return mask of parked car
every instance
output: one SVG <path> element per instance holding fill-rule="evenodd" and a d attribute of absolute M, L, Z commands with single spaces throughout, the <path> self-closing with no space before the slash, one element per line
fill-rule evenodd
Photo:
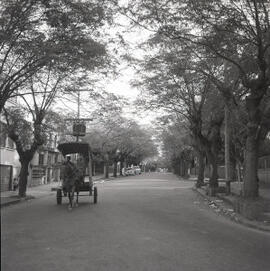
<path fill-rule="evenodd" d="M 141 168 L 139 166 L 135 166 L 134 168 L 133 166 L 133 169 L 135 173 L 135 175 L 141 174 Z"/>
<path fill-rule="evenodd" d="M 125 174 L 126 176 L 135 175 L 135 173 L 134 168 L 128 167 L 130 168 L 126 168 Z"/>

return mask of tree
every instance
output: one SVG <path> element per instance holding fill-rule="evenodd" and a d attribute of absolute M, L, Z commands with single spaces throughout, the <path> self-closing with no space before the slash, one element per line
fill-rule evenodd
<path fill-rule="evenodd" d="M 192 156 L 192 149 L 190 138 L 190 132 L 188 128 L 188 124 L 183 119 L 182 121 L 176 118 L 175 115 L 170 115 L 162 118 L 161 125 L 160 130 L 161 128 L 160 136 L 162 143 L 162 155 L 164 159 L 170 162 L 170 167 L 172 167 L 175 174 L 185 177 L 188 175 L 188 169 L 191 164 Z"/>
<path fill-rule="evenodd" d="M 66 1 L 42 0 L 21 0 L 17 1 L 13 0 L 2 0 L 0 12 L 0 57 L 1 61 L 0 70 L 0 112 L 1 112 L 7 100 L 18 95 L 23 95 L 22 91 L 29 78 L 36 74 L 45 67 L 52 67 L 61 71 L 67 71 L 72 72 L 87 67 L 88 70 L 93 70 L 107 62 L 105 45 L 100 40 L 100 30 L 106 21 L 110 21 L 112 16 L 111 4 L 104 5 L 104 1 L 78 1 L 70 0 Z"/>
<path fill-rule="evenodd" d="M 196 45 L 198 53 L 202 48 L 208 51 L 213 57 L 230 63 L 235 67 L 239 74 L 242 86 L 246 89 L 247 93 L 245 97 L 246 111 L 248 115 L 247 132 L 247 139 L 245 145 L 245 161 L 244 198 L 256 198 L 258 194 L 257 176 L 258 148 L 260 142 L 264 139 L 270 128 L 269 119 L 269 96 L 270 74 L 270 42 L 269 5 L 268 1 L 255 0 L 249 1 L 237 0 L 239 1 L 196 1 L 192 0 L 182 1 L 167 1 L 165 6 L 163 1 L 158 1 L 148 0 L 143 2 L 133 0 L 125 10 L 135 23 L 146 26 L 157 33 L 161 34 L 164 38 L 168 37 L 173 40 L 177 40 L 188 47 Z"/>
<path fill-rule="evenodd" d="M 213 191 L 218 187 L 218 155 L 220 151 L 220 144 L 221 140 L 220 133 L 221 126 L 223 122 L 223 108 L 224 104 L 216 88 L 205 74 L 199 74 L 192 69 L 183 64 L 183 57 L 187 57 L 188 51 L 183 55 L 178 54 L 178 44 L 168 40 L 159 40 L 158 36 L 150 41 L 150 45 L 154 48 L 153 52 L 149 58 L 143 61 L 140 75 L 142 79 L 135 84 L 144 90 L 144 101 L 142 105 L 151 109 L 162 108 L 179 116 L 180 119 L 185 118 L 189 126 L 193 139 L 193 144 L 198 154 L 200 163 L 203 164 L 203 155 L 206 154 L 211 165 L 212 171 L 210 181 L 210 186 Z M 203 183 L 203 176 L 201 169 L 197 184 L 200 185 Z"/>
<path fill-rule="evenodd" d="M 139 164 L 144 158 L 156 155 L 157 151 L 150 134 L 140 127 L 137 123 L 128 120 L 115 112 L 106 110 L 107 114 L 96 120 L 98 122 L 88 135 L 87 134 L 86 140 L 92 147 L 94 151 L 99 153 L 102 155 L 105 166 L 105 177 L 108 177 L 108 170 L 110 162 L 114 164 L 114 169 L 116 169 L 116 165 L 119 160 L 121 163 L 121 169 L 129 164 Z"/>
<path fill-rule="evenodd" d="M 269 71 L 270 65 L 269 59 L 270 40 L 269 33 L 270 29 L 269 20 L 269 9 L 266 1 L 236 1 L 236 3 L 218 4 L 216 12 L 211 4 L 207 6 L 199 5 L 196 11 L 204 24 L 207 20 L 207 29 L 208 35 L 203 37 L 202 41 L 205 46 L 210 49 L 213 54 L 233 64 L 237 69 L 240 75 L 241 82 L 247 90 L 247 94 L 245 102 L 248 115 L 247 132 L 247 137 L 245 151 L 244 197 L 249 198 L 253 198 L 258 196 L 257 174 L 258 150 L 260 143 L 265 137 L 270 128 L 270 123 L 264 119 L 269 115 L 268 107 L 269 101 L 267 93 L 269 91 L 270 79 L 270 75 Z M 202 13 L 202 9 L 206 8 L 210 11 L 208 15 L 220 15 L 212 21 Z M 209 45 L 212 40 L 216 39 L 220 42 Z"/>
<path fill-rule="evenodd" d="M 49 111 L 59 87 L 61 87 L 62 75 L 61 73 L 57 78 L 56 74 L 52 75 L 52 70 L 47 71 L 44 67 L 37 76 L 32 76 L 28 83 L 29 90 L 29 94 L 21 96 L 22 104 L 4 109 L 7 126 L 8 135 L 15 143 L 21 165 L 19 188 L 19 196 L 24 197 L 26 194 L 28 171 L 29 164 L 38 148 L 46 142 L 46 136 L 48 128 L 52 125 L 47 126 L 49 122 L 53 123 L 53 114 Z"/>
<path fill-rule="evenodd" d="M 44 134 L 46 115 L 55 99 L 57 91 L 64 90 L 71 81 L 69 77 L 81 74 L 86 71 L 94 72 L 109 65 L 109 56 L 107 52 L 105 42 L 100 35 L 103 24 L 111 18 L 110 8 L 106 9 L 98 2 L 56 1 L 28 0 L 30 1 L 4 1 L 1 11 L 2 18 L 0 22 L 1 32 L 0 56 L 2 61 L 0 72 L 0 96 L 1 100 L 0 109 L 4 108 L 8 126 L 9 137 L 15 141 L 22 166 L 20 175 L 19 196 L 25 196 L 29 163 L 38 147 L 44 143 Z M 16 95 L 24 108 L 20 109 L 5 109 L 5 101 Z M 21 123 L 34 121 L 28 127 L 27 134 L 32 135 L 27 138 L 27 147 L 22 137 L 22 127 L 19 123 L 22 115 L 27 119 Z M 22 110 L 24 112 L 21 116 L 16 113 Z"/>

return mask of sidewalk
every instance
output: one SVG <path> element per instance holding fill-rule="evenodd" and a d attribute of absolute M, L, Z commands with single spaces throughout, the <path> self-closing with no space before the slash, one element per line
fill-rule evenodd
<path fill-rule="evenodd" d="M 236 183 L 231 183 L 231 195 L 225 195 L 225 193 L 218 193 L 215 197 L 211 197 L 207 195 L 207 187 L 205 186 L 198 188 L 194 187 L 193 190 L 199 193 L 205 200 L 211 209 L 215 212 L 221 215 L 225 216 L 234 221 L 243 225 L 257 229 L 270 232 L 270 186 L 262 184 L 259 190 L 260 199 L 259 200 L 265 204 L 265 212 L 260 215 L 257 220 L 250 220 L 244 217 L 240 214 L 235 211 L 236 207 L 236 203 L 239 198 L 241 189 L 242 183 L 234 182 Z"/>
<path fill-rule="evenodd" d="M 52 195 L 55 194 L 55 191 L 57 187 L 61 185 L 61 183 L 59 182 L 51 182 L 53 183 L 46 184 L 30 187 L 27 188 L 27 195 L 26 197 L 22 199 L 18 197 L 18 191 L 9 191 L 1 192 L 1 208 L 7 206 L 18 203 L 37 198 L 41 198 L 48 195 Z M 106 179 L 105 180 L 104 175 L 96 175 L 98 176 L 93 176 L 93 179 L 94 183 L 105 181 L 114 178 L 112 177 L 108 178 L 110 179 Z"/>

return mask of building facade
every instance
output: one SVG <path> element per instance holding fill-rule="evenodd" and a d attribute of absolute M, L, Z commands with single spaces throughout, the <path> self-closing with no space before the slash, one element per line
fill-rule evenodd
<path fill-rule="evenodd" d="M 46 145 L 40 147 L 34 156 L 30 164 L 29 176 L 28 185 L 31 186 L 35 186 L 37 185 L 60 181 L 60 172 L 61 164 L 63 160 L 62 156 L 57 149 L 58 141 L 58 135 L 55 133 L 50 133 Z"/>
<path fill-rule="evenodd" d="M 18 153 L 17 153 L 14 142 L 8 137 L 6 131 L 5 126 L 6 124 L 2 121 L 0 121 L 0 172 L 1 188 L 1 192 L 4 191 L 12 190 L 13 186 L 13 182 L 14 178 L 18 178 L 18 177 L 20 170 L 20 165 Z"/>
<path fill-rule="evenodd" d="M 29 167 L 28 186 L 34 186 L 49 183 L 55 181 L 60 181 L 60 171 L 61 163 L 63 159 L 62 156 L 57 149 L 58 139 L 58 135 L 55 133 L 50 133 L 46 144 L 38 149 L 30 163 Z M 1 192 L 8 191 L 13 189 L 13 183 L 14 179 L 19 179 L 19 175 L 21 167 L 18 154 L 14 143 L 7 135 L 5 127 L 6 124 L 2 121 L 0 121 L 0 172 Z"/>

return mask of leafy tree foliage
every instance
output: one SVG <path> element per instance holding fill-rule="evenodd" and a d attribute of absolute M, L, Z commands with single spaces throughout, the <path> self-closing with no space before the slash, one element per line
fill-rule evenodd
<path fill-rule="evenodd" d="M 95 120 L 99 123 L 94 125 L 85 140 L 90 143 L 94 152 L 101 154 L 107 168 L 105 174 L 108 174 L 108 164 L 121 162 L 121 168 L 133 164 L 139 164 L 144 158 L 153 156 L 157 154 L 157 151 L 150 134 L 139 126 L 136 122 L 130 121 L 113 111 L 105 110 L 107 112 Z"/>
<path fill-rule="evenodd" d="M 64 120 L 57 113 L 49 111 L 45 116 L 42 110 L 37 110 L 32 112 L 33 122 L 29 121 L 29 110 L 25 108 L 14 106 L 5 111 L 7 124 L 6 128 L 8 136 L 13 140 L 16 146 L 16 149 L 19 155 L 19 160 L 21 164 L 20 176 L 19 189 L 19 196 L 24 197 L 26 193 L 28 172 L 29 164 L 38 148 L 46 144 L 50 132 L 60 130 L 64 128 L 61 124 Z"/>
<path fill-rule="evenodd" d="M 235 96 L 235 89 L 229 87 L 228 81 L 234 81 L 231 74 L 238 74 L 240 87 L 236 89 L 239 93 L 246 93 L 242 98 L 245 103 L 246 111 L 248 117 L 246 126 L 247 134 L 245 145 L 245 166 L 244 189 L 244 197 L 253 198 L 258 196 L 257 176 L 258 148 L 259 144 L 266 136 L 270 129 L 269 116 L 270 55 L 270 42 L 269 5 L 268 1 L 253 0 L 249 1 L 240 0 L 234 1 L 196 1 L 192 0 L 174 1 L 157 1 L 147 0 L 145 1 L 133 1 L 127 6 L 123 8 L 135 22 L 157 33 L 159 40 L 169 39 L 180 42 L 182 47 L 187 48 L 193 52 L 197 59 L 203 59 L 206 51 L 208 56 L 206 61 L 210 63 L 210 69 L 206 69 L 210 78 L 217 83 L 216 70 L 211 67 L 214 59 L 220 62 L 218 72 L 226 73 L 226 65 L 230 66 L 229 70 L 233 71 L 226 79 L 226 92 L 224 86 L 216 88 L 223 93 L 225 102 L 231 101 L 231 98 Z M 182 62 L 186 63 L 190 61 L 184 54 Z"/>
<path fill-rule="evenodd" d="M 178 54 L 178 43 L 170 42 L 170 39 L 165 42 L 155 39 L 150 41 L 150 46 L 155 45 L 155 51 L 142 65 L 143 69 L 141 69 L 140 75 L 142 79 L 135 84 L 140 87 L 147 93 L 143 95 L 144 100 L 140 102 L 144 107 L 153 108 L 162 108 L 177 115 L 180 120 L 184 118 L 187 124 L 193 138 L 193 145 L 200 156 L 206 154 L 212 167 L 212 175 L 210 179 L 210 185 L 214 188 L 218 186 L 218 176 L 217 172 L 218 164 L 218 158 L 221 147 L 221 140 L 220 131 L 223 120 L 223 108 L 224 104 L 221 96 L 209 79 L 205 74 L 200 74 L 191 69 L 186 69 L 187 65 L 183 68 L 182 55 Z M 203 183 L 203 174 L 201 174 L 198 183 Z"/>
<path fill-rule="evenodd" d="M 172 115 L 167 116 L 168 120 L 166 123 L 162 122 L 161 131 L 160 137 L 162 141 L 162 153 L 163 159 L 169 161 L 170 165 L 175 173 L 184 177 L 188 174 L 187 170 L 190 166 L 193 158 L 192 151 L 192 143 L 190 139 L 190 132 L 188 128 L 188 124 L 183 121 L 178 120 Z"/>
<path fill-rule="evenodd" d="M 112 16 L 110 6 L 105 6 L 98 1 L 56 1 L 52 0 L 4 1 L 1 9 L 0 32 L 1 37 L 0 50 L 1 65 L 0 70 L 0 110 L 5 109 L 5 114 L 8 124 L 9 136 L 16 144 L 22 166 L 20 175 L 19 196 L 25 196 L 29 163 L 38 147 L 44 144 L 44 139 L 46 115 L 55 99 L 57 92 L 66 88 L 71 74 L 79 74 L 85 71 L 95 72 L 98 68 L 103 68 L 109 64 L 109 56 L 106 49 L 106 43 L 101 36 L 101 29 L 105 22 L 110 21 Z M 24 114 L 18 115 L 13 109 L 9 110 L 4 107 L 7 100 L 14 96 L 18 96 L 18 102 L 23 101 Z M 17 125 L 22 116 L 31 123 L 27 132 L 32 135 L 27 138 L 27 145 L 20 133 L 21 127 Z M 22 123 L 28 123 L 25 119 Z"/>
<path fill-rule="evenodd" d="M 20 93 L 27 80 L 37 73 L 45 67 L 52 67 L 59 72 L 71 72 L 82 68 L 86 68 L 92 70 L 104 65 L 107 61 L 105 44 L 101 42 L 100 33 L 100 29 L 106 21 L 110 21 L 112 16 L 109 2 L 105 5 L 105 1 L 75 1 L 71 0 L 65 1 L 43 0 L 10 0 L 1 0 L 0 38 L 0 57 L 1 61 L 0 72 L 0 113 L 8 99 Z"/>

